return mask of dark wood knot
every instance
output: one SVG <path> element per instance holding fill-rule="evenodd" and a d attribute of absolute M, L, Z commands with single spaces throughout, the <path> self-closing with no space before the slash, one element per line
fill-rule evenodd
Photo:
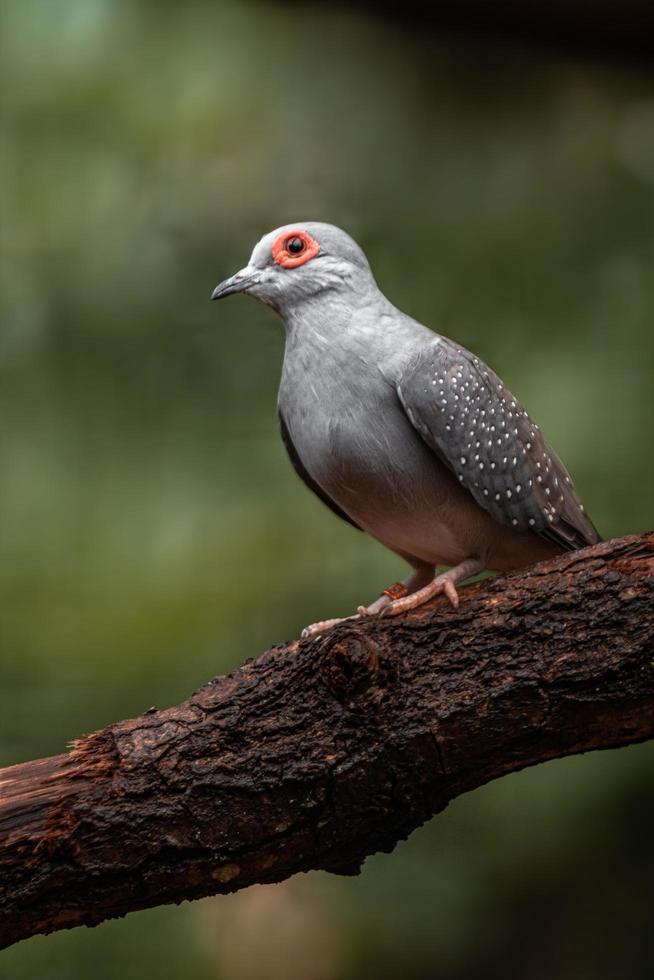
<path fill-rule="evenodd" d="M 352 633 L 345 638 L 340 638 L 334 642 L 325 644 L 322 651 L 322 675 L 328 688 L 340 702 L 373 690 L 377 691 L 386 686 L 389 667 L 374 640 L 362 633 Z"/>

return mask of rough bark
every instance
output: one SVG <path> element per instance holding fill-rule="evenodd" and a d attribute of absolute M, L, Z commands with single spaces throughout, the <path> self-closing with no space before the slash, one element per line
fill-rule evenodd
<path fill-rule="evenodd" d="M 238 889 L 253 883 L 279 881 L 299 871 L 319 868 L 354 875 L 367 855 L 392 847 L 461 793 L 504 774 L 558 756 L 644 740 L 654 735 L 654 535 L 641 535 L 602 544 L 501 579 L 483 581 L 464 590 L 459 611 L 440 599 L 402 619 L 344 623 L 315 640 L 274 647 L 229 675 L 216 678 L 180 705 L 116 724 L 73 743 L 71 752 L 0 771 L 0 948 L 33 934 L 119 917 L 132 910 Z"/>

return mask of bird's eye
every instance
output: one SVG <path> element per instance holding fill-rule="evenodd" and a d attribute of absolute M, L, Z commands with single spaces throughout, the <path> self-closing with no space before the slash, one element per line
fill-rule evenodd
<path fill-rule="evenodd" d="M 293 269 L 305 264 L 320 253 L 320 246 L 306 230 L 300 228 L 283 231 L 277 236 L 272 244 L 271 251 L 273 261 L 284 269 Z"/>
<path fill-rule="evenodd" d="M 292 237 L 287 241 L 286 246 L 286 250 L 293 255 L 297 255 L 301 253 L 305 248 L 305 244 L 301 238 L 297 237 Z"/>

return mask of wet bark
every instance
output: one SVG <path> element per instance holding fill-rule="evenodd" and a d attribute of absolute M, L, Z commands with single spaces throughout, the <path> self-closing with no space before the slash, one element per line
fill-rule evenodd
<path fill-rule="evenodd" d="M 441 598 L 402 619 L 343 623 L 318 639 L 275 647 L 226 676 L 216 678 L 178 706 L 117 723 L 74 743 L 70 752 L 0 771 L 0 948 L 33 934 L 102 921 L 141 908 L 239 889 L 256 882 L 274 882 L 310 868 L 356 875 L 366 856 L 392 847 L 458 795 L 506 773 L 559 756 L 640 741 L 654 736 L 654 534 L 617 539 L 505 577 L 466 587 L 458 611 Z"/>

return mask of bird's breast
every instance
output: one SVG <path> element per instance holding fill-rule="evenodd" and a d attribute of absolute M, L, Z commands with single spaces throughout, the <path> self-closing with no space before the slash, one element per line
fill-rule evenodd
<path fill-rule="evenodd" d="M 376 369 L 369 371 L 350 365 L 346 372 L 338 366 L 283 378 L 279 396 L 279 405 L 300 458 L 312 477 L 340 504 L 355 503 L 362 498 L 369 500 L 382 494 L 387 499 L 406 493 L 407 476 L 413 471 L 423 450 L 420 441 L 404 415 L 394 390 Z"/>
<path fill-rule="evenodd" d="M 298 454 L 311 477 L 358 525 L 392 549 L 428 558 L 457 561 L 465 549 L 457 534 L 456 527 L 461 491 L 450 473 L 428 449 L 405 415 L 394 389 L 381 375 L 342 378 L 331 376 L 294 378 L 294 384 L 280 387 L 279 406 Z"/>

